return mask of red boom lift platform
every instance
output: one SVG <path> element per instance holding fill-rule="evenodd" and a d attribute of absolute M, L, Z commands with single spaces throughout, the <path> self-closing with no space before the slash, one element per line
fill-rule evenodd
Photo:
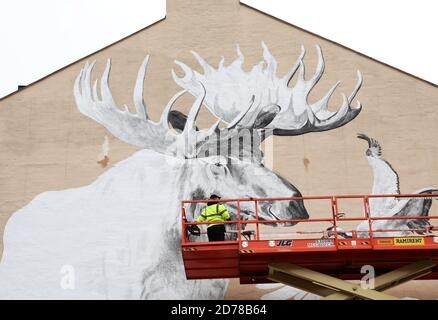
<path fill-rule="evenodd" d="M 182 201 L 182 253 L 187 279 L 240 278 L 240 284 L 266 283 L 276 281 L 318 294 L 328 299 L 390 299 L 395 298 L 380 291 L 413 279 L 438 279 L 438 234 L 434 234 L 438 228 L 432 224 L 438 217 L 430 215 L 378 217 L 370 215 L 369 202 L 374 198 L 416 198 L 421 197 L 432 198 L 437 195 L 404 194 L 398 195 L 324 196 L 320 197 L 237 199 L 220 199 L 221 203 L 237 209 L 237 220 L 225 222 L 229 233 L 234 233 L 236 240 L 219 242 L 199 242 L 199 238 L 187 232 L 187 225 L 208 225 L 187 220 L 187 212 L 197 203 L 204 203 L 212 200 L 190 200 Z M 265 220 L 259 219 L 258 209 L 261 203 L 300 200 L 305 202 L 321 200 L 328 203 L 328 217 L 299 220 Z M 381 220 L 412 220 L 414 219 L 428 219 L 427 229 L 377 229 L 372 227 L 375 222 Z M 363 266 L 369 266 L 377 276 L 374 280 L 374 289 L 365 288 L 344 280 L 358 280 L 364 277 Z M 360 217 L 347 217 L 347 214 L 338 212 L 342 202 L 352 201 L 359 201 L 363 211 Z M 286 233 L 265 235 L 267 225 L 291 222 L 298 223 L 291 227 L 286 227 Z M 341 231 L 339 226 L 344 223 L 357 224 L 365 221 L 369 227 L 366 231 L 357 232 L 355 228 Z M 308 223 L 326 224 L 332 228 L 315 231 L 295 231 L 298 226 L 305 229 Z M 242 204 L 247 208 L 252 203 L 254 209 L 253 214 L 254 218 L 243 219 L 241 212 Z M 406 236 L 399 236 L 402 230 Z"/>

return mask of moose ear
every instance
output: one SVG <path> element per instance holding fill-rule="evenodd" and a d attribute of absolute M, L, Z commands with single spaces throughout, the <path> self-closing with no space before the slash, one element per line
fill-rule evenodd
<path fill-rule="evenodd" d="M 183 113 L 179 111 L 175 110 L 170 111 L 170 112 L 168 116 L 168 120 L 174 129 L 178 131 L 178 132 L 182 132 L 183 131 L 187 120 L 187 116 Z M 196 127 L 196 131 L 199 131 L 198 127 Z"/>
<path fill-rule="evenodd" d="M 253 127 L 256 129 L 260 129 L 264 128 L 271 123 L 276 116 L 281 110 L 281 109 L 278 105 L 274 104 L 270 104 L 262 108 L 256 118 Z"/>

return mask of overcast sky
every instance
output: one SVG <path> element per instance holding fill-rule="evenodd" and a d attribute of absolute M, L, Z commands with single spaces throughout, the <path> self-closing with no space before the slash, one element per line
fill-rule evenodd
<path fill-rule="evenodd" d="M 366 55 L 424 79 L 438 85 L 438 1 L 434 0 L 306 0 L 240 0 L 242 2 L 283 20 L 343 45 Z"/>
<path fill-rule="evenodd" d="M 16 90 L 18 85 L 27 85 L 62 67 L 147 26 L 165 17 L 165 0 L 2 0 L 0 15 L 0 98 Z M 430 0 L 308 0 L 242 0 L 242 2 L 310 31 L 332 40 L 429 81 L 438 84 L 438 2 Z"/>
<path fill-rule="evenodd" d="M 16 0 L 10 1 L 2 0 L 0 10 L 0 98 L 16 90 L 18 85 L 27 85 L 61 68 L 66 65 L 106 46 L 151 24 L 165 17 L 166 11 L 165 0 L 50 0 Z"/>

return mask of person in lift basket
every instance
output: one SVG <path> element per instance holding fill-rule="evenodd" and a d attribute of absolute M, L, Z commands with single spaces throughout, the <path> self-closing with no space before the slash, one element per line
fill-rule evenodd
<path fill-rule="evenodd" d="M 197 218 L 196 222 L 213 222 L 207 226 L 207 232 L 209 241 L 225 241 L 225 225 L 220 222 L 230 221 L 230 215 L 228 211 L 224 205 L 216 201 L 207 202 L 207 206 L 202 210 L 201 215 Z M 199 228 L 194 224 L 192 227 L 193 232 L 191 231 L 192 234 L 199 234 Z M 215 194 L 210 195 L 210 200 L 218 200 L 222 198 Z"/>

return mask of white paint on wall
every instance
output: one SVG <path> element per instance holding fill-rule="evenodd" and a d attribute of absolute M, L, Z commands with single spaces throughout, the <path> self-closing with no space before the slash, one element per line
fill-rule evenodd
<path fill-rule="evenodd" d="M 13 214 L 5 227 L 3 255 L 0 262 L 0 299 L 223 299 L 228 281 L 223 279 L 203 280 L 186 280 L 184 267 L 179 247 L 181 236 L 180 199 L 188 199 L 188 193 L 178 194 L 186 188 L 175 185 L 185 163 L 184 159 L 165 156 L 150 150 L 141 150 L 109 169 L 89 185 L 79 188 L 45 192 L 37 196 L 27 205 Z M 193 181 L 186 182 L 193 185 Z"/>
<path fill-rule="evenodd" d="M 438 85 L 438 44 L 436 33 L 438 29 L 438 20 L 436 16 L 438 5 L 435 1 L 425 0 L 401 0 L 397 1 L 391 0 L 382 1 L 376 0 L 359 1 L 337 0 L 326 1 L 322 0 L 308 0 L 304 1 L 290 0 L 241 0 L 242 3 L 316 34 L 345 46 L 382 62 Z"/>
<path fill-rule="evenodd" d="M 0 20 L 0 37 L 1 41 L 0 60 L 0 98 L 17 90 L 17 85 L 27 85 L 83 57 L 107 46 L 135 32 L 144 28 L 165 17 L 166 13 L 166 0 L 145 1 L 139 0 L 112 1 L 98 0 L 89 1 L 83 0 L 41 0 L 37 1 L 27 0 L 2 1 Z"/>

